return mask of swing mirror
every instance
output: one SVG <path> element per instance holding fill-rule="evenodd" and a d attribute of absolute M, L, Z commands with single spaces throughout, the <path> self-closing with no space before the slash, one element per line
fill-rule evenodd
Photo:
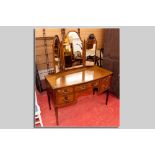
<path fill-rule="evenodd" d="M 60 64 L 61 63 L 60 60 L 60 41 L 58 35 L 55 35 L 54 38 L 54 53 L 55 67 L 55 72 L 57 73 L 61 71 Z"/>
<path fill-rule="evenodd" d="M 64 59 L 65 69 L 74 68 L 78 67 L 83 66 L 83 49 L 82 42 L 77 32 L 74 32 L 72 31 L 68 33 L 65 38 L 64 41 L 63 45 L 64 49 L 63 52 L 64 50 Z"/>
<path fill-rule="evenodd" d="M 90 34 L 88 37 L 86 44 L 86 66 L 94 66 L 95 62 L 96 50 L 97 42 L 95 37 L 94 34 Z"/>

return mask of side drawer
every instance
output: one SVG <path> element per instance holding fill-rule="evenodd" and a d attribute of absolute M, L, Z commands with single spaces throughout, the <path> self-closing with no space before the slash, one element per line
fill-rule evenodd
<path fill-rule="evenodd" d="M 58 89 L 56 91 L 57 94 L 64 95 L 69 93 L 73 93 L 73 87 L 68 87 L 64 88 Z"/>
<path fill-rule="evenodd" d="M 57 94 L 56 97 L 56 104 L 59 105 L 65 105 L 74 101 L 74 95 L 71 94 L 67 95 L 61 95 Z"/>
<path fill-rule="evenodd" d="M 102 92 L 110 88 L 110 87 L 112 76 L 108 76 L 100 80 L 100 92 Z"/>

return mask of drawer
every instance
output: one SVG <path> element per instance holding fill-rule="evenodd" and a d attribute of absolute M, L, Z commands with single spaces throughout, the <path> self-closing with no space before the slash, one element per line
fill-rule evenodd
<path fill-rule="evenodd" d="M 73 87 L 65 87 L 67 88 L 57 89 L 56 92 L 57 94 L 64 95 L 69 93 L 73 93 Z"/>
<path fill-rule="evenodd" d="M 112 76 L 107 76 L 109 77 L 106 77 L 102 79 L 101 79 L 100 83 L 100 87 L 101 91 L 108 90 L 106 89 L 110 88 L 111 80 Z"/>
<path fill-rule="evenodd" d="M 64 105 L 68 103 L 70 103 L 74 101 L 74 95 L 72 94 L 68 94 L 70 95 L 57 95 L 56 98 L 56 104 L 59 105 Z"/>
<path fill-rule="evenodd" d="M 95 81 L 94 81 L 90 83 L 89 82 L 90 87 L 98 87 L 99 85 L 99 80 Z"/>
<path fill-rule="evenodd" d="M 91 86 L 89 83 L 87 84 L 83 84 L 75 86 L 75 90 L 76 92 L 80 91 L 84 91 L 90 88 Z"/>

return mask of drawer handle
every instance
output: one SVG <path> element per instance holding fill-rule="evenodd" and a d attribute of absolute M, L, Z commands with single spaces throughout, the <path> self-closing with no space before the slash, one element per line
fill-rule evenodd
<path fill-rule="evenodd" d="M 67 93 L 68 92 L 66 88 L 65 90 L 64 88 L 63 93 Z"/>
<path fill-rule="evenodd" d="M 84 84 L 82 87 L 82 90 L 86 89 L 86 86 Z"/>
<path fill-rule="evenodd" d="M 65 96 L 64 99 L 65 102 L 68 102 L 68 96 Z"/>
<path fill-rule="evenodd" d="M 62 94 L 65 95 L 69 92 L 65 91 L 67 92 L 63 91 Z"/>
<path fill-rule="evenodd" d="M 93 83 L 93 84 L 90 85 L 92 86 L 97 86 L 97 83 Z"/>

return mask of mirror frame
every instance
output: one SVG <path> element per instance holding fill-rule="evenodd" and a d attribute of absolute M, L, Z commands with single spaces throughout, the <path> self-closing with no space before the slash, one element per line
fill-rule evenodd
<path fill-rule="evenodd" d="M 54 57 L 54 58 L 55 64 L 54 62 L 55 68 L 55 73 L 57 73 L 61 72 L 61 43 L 58 35 L 55 35 L 53 41 L 54 39 L 53 43 Z M 56 67 L 55 54 L 55 44 L 57 39 L 58 41 L 58 51 L 59 51 L 58 55 L 59 59 L 60 67 L 58 72 L 56 72 Z"/>
<path fill-rule="evenodd" d="M 87 38 L 87 41 L 86 41 L 86 51 L 85 51 L 85 56 L 86 58 L 85 59 L 87 59 L 86 54 L 88 48 L 87 47 L 88 46 L 88 42 L 89 42 L 90 38 L 89 39 L 90 35 L 93 35 L 94 36 L 94 39 L 93 40 L 94 42 L 93 42 L 93 45 L 96 44 L 95 48 L 94 61 L 93 61 L 94 62 L 94 65 L 91 65 L 91 66 L 94 66 L 95 65 L 95 60 L 96 60 L 97 40 L 94 34 L 89 34 L 88 38 Z M 85 60 L 85 66 L 87 66 L 86 64 L 86 60 Z M 89 66 L 89 65 L 88 66 Z"/>
<path fill-rule="evenodd" d="M 66 33 L 64 39 L 61 43 L 61 47 L 62 57 L 63 70 L 67 70 L 77 68 L 84 67 L 85 65 L 85 41 L 82 41 L 79 31 L 78 29 L 78 32 L 74 30 L 71 30 L 67 32 L 67 35 Z M 64 57 L 65 59 L 64 52 L 64 42 L 65 38 L 69 35 L 70 32 L 74 32 L 78 34 L 76 35 L 78 35 L 80 40 L 81 40 L 82 48 L 82 65 L 80 65 L 69 67 L 65 67 L 65 62 Z"/>

